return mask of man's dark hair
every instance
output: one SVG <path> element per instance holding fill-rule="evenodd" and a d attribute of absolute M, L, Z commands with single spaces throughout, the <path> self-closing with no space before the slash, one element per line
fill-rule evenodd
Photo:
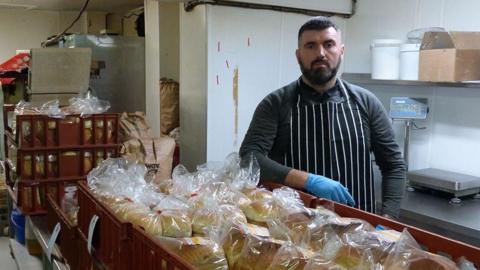
<path fill-rule="evenodd" d="M 299 41 L 304 31 L 311 30 L 315 30 L 319 31 L 332 27 L 336 30 L 338 31 L 338 27 L 330 18 L 322 16 L 318 16 L 310 19 L 301 26 L 298 33 L 298 39 Z"/>

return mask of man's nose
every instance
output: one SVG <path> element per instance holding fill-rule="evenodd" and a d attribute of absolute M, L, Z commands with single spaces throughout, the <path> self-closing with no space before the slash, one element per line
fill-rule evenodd
<path fill-rule="evenodd" d="M 325 48 L 322 47 L 324 46 L 319 46 L 317 50 L 317 54 L 320 58 L 324 59 L 322 58 L 325 58 Z"/>

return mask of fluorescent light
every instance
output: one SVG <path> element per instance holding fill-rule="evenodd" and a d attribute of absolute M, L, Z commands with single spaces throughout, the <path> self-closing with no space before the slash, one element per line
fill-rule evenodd
<path fill-rule="evenodd" d="M 0 8 L 4 8 L 21 9 L 26 9 L 28 10 L 36 8 L 38 6 L 25 4 L 6 3 L 1 3 L 0 1 Z"/>

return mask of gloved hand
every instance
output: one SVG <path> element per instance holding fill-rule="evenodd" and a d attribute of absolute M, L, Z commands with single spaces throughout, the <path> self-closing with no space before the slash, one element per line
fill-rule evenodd
<path fill-rule="evenodd" d="M 347 204 L 351 206 L 355 206 L 355 202 L 350 194 L 347 189 L 342 184 L 338 182 L 323 176 L 313 174 L 309 174 L 308 178 L 305 185 L 305 189 L 316 196 L 324 198 L 338 202 L 343 204 Z"/>

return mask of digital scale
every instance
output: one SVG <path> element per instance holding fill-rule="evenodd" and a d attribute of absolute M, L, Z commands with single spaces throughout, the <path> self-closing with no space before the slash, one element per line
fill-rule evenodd
<path fill-rule="evenodd" d="M 409 144 L 411 127 L 413 126 L 419 129 L 426 129 L 416 127 L 414 120 L 426 119 L 429 111 L 428 106 L 428 100 L 424 98 L 398 97 L 392 97 L 390 103 L 390 109 L 389 114 L 393 121 L 398 120 L 405 121 L 404 156 L 405 162 L 407 167 L 408 191 L 413 191 L 416 189 L 430 189 L 442 191 L 453 195 L 450 202 L 456 204 L 461 203 L 460 197 L 473 195 L 480 200 L 480 177 L 473 176 L 447 171 L 431 168 L 412 171 L 408 171 Z"/>

